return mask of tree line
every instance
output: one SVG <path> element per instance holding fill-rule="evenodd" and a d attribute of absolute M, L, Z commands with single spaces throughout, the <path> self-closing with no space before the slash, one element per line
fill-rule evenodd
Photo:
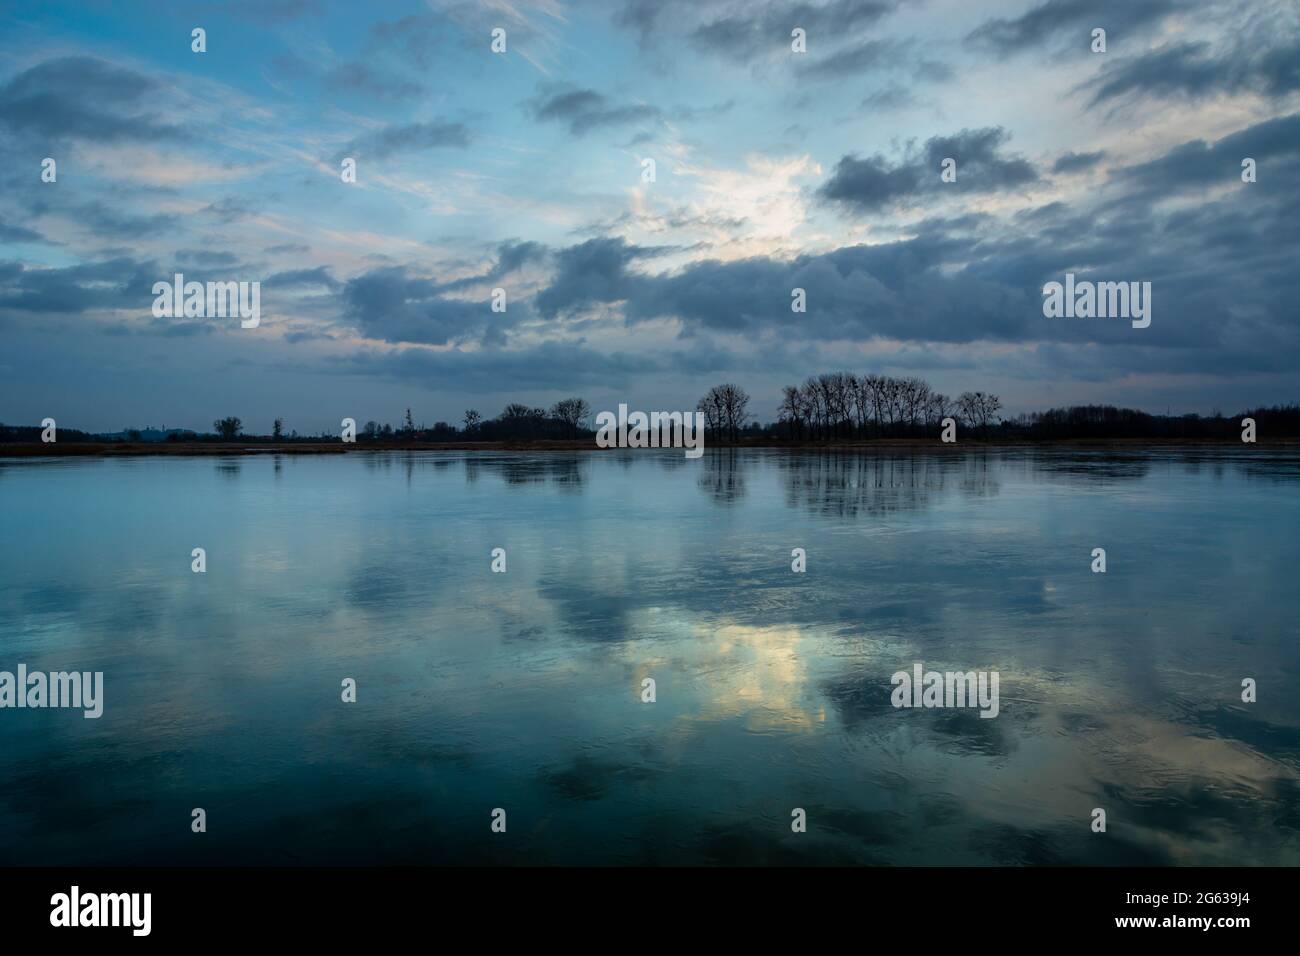
<path fill-rule="evenodd" d="M 1260 440 L 1300 437 L 1300 404 L 1258 407 L 1233 415 L 1161 415 L 1109 405 L 1069 406 L 1002 419 L 1000 397 L 984 391 L 965 392 L 953 400 L 920 379 L 840 372 L 809 377 L 803 384 L 784 387 L 777 421 L 761 424 L 749 413 L 750 395 L 732 382 L 712 387 L 698 402 L 711 443 L 830 443 L 879 438 L 937 438 L 944 418 L 953 418 L 966 430 L 962 437 L 1004 441 L 1040 441 L 1081 439 L 1187 439 L 1240 440 L 1242 418 L 1254 418 Z M 409 407 L 398 426 L 368 421 L 357 430 L 358 444 L 541 441 L 583 441 L 595 437 L 591 424 L 592 408 L 585 399 L 572 396 L 547 408 L 512 402 L 494 419 L 486 419 L 475 409 L 467 409 L 459 426 L 440 421 L 431 426 L 417 424 Z M 337 442 L 338 431 L 325 431 L 316 436 L 285 431 L 283 418 L 275 419 L 271 435 L 245 435 L 241 418 L 231 416 L 214 421 L 210 435 L 182 429 L 127 429 L 114 433 L 93 433 L 60 427 L 59 440 L 86 443 L 130 442 Z M 41 426 L 0 425 L 0 443 L 39 443 Z"/>
<path fill-rule="evenodd" d="M 809 377 L 803 384 L 784 386 L 779 410 L 779 422 L 791 439 L 830 440 L 852 438 L 913 436 L 934 432 L 946 417 L 986 434 L 1003 405 L 997 395 L 981 391 L 965 392 L 955 399 L 935 390 L 925 381 L 917 377 L 899 378 L 875 374 L 857 375 L 851 372 L 836 372 Z"/>

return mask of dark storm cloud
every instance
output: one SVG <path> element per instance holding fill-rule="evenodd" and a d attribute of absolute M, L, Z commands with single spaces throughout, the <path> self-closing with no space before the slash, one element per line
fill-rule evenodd
<path fill-rule="evenodd" d="M 1300 287 L 1293 251 L 1300 246 L 1300 197 L 1239 182 L 1239 157 L 1253 154 L 1269 177 L 1290 183 L 1300 176 L 1300 120 L 1299 116 L 1266 121 L 1210 145 L 1193 140 L 1146 164 L 1111 171 L 1106 201 L 1073 205 L 1058 201 L 1006 217 L 979 214 L 927 219 L 908 227 L 914 238 L 797 257 L 694 262 L 676 270 L 651 274 L 648 262 L 664 250 L 637 247 L 617 238 L 596 239 L 556 252 L 553 282 L 536 297 L 537 312 L 546 318 L 596 308 L 617 308 L 630 324 L 663 317 L 679 320 L 686 336 L 734 333 L 754 342 L 770 335 L 807 342 L 880 337 L 924 344 L 987 342 L 1038 345 L 1016 365 L 1026 375 L 1051 378 L 1053 366 L 1069 370 L 1073 378 L 1102 380 L 1157 370 L 1192 375 L 1284 374 L 1300 360 L 1300 329 L 1293 320 Z M 1067 271 L 1098 281 L 1151 281 L 1154 290 L 1152 328 L 1135 333 L 1125 321 L 1052 321 L 1042 317 L 1042 283 L 1062 279 Z M 806 289 L 809 312 L 794 317 L 789 310 L 792 288 Z M 1188 194 L 1209 189 L 1220 198 L 1187 205 Z"/>
<path fill-rule="evenodd" d="M 0 307 L 31 312 L 77 314 L 96 309 L 133 308 L 148 310 L 153 301 L 152 286 L 164 273 L 155 263 L 137 261 L 128 257 L 117 257 L 98 262 L 58 268 L 35 268 L 16 262 L 0 263 Z"/>
<path fill-rule="evenodd" d="M 1004 56 L 1043 46 L 1077 47 L 1082 50 L 1090 49 L 1092 28 L 1099 27 L 1107 29 L 1108 45 L 1135 33 L 1149 37 L 1153 25 L 1180 8 L 1174 0 L 1049 0 L 1012 19 L 999 18 L 987 21 L 969 34 L 966 39 L 967 45 L 980 49 L 987 49 Z"/>
<path fill-rule="evenodd" d="M 850 155 L 841 158 L 830 177 L 819 190 L 820 197 L 858 211 L 877 211 L 891 205 L 938 189 L 982 193 L 1009 190 L 1036 182 L 1039 174 L 1027 160 L 1002 154 L 1001 149 L 1010 137 L 1000 126 L 981 129 L 966 129 L 952 135 L 930 138 L 920 150 L 910 145 L 902 162 L 893 164 L 880 154 L 866 159 Z M 941 162 L 946 158 L 956 159 L 958 177 L 954 183 L 940 183 Z"/>
<path fill-rule="evenodd" d="M 1266 121 L 1229 135 L 1212 144 L 1200 139 L 1183 143 L 1155 160 L 1113 171 L 1112 176 L 1146 195 L 1171 196 L 1217 184 L 1239 184 L 1243 157 L 1253 158 L 1267 171 L 1266 175 L 1276 179 L 1280 174 L 1292 183 L 1300 172 L 1300 112 Z"/>
<path fill-rule="evenodd" d="M 404 267 L 391 267 L 372 271 L 348 281 L 342 291 L 346 318 L 354 323 L 363 336 L 388 341 L 444 345 L 483 323 L 488 303 L 446 298 L 438 294 L 439 284 L 431 280 L 410 277 Z"/>
<path fill-rule="evenodd" d="M 347 281 L 341 291 L 344 315 L 364 336 L 394 343 L 442 345 L 476 340 L 489 345 L 504 345 L 507 330 L 532 312 L 527 301 L 508 300 L 506 313 L 492 313 L 490 297 L 458 298 L 444 294 L 473 284 L 462 280 L 446 283 L 410 275 L 404 266 L 376 269 Z M 489 281 L 493 273 L 474 278 L 473 282 Z"/>
<path fill-rule="evenodd" d="M 495 263 L 482 273 L 440 283 L 435 283 L 430 287 L 434 293 L 440 295 L 464 290 L 501 280 L 528 265 L 545 261 L 550 254 L 550 250 L 543 244 L 532 241 L 509 240 L 498 244 L 496 251 L 497 257 Z"/>
<path fill-rule="evenodd" d="M 400 153 L 406 153 L 438 148 L 466 148 L 470 143 L 470 134 L 466 127 L 458 122 L 432 121 L 400 125 L 391 125 L 375 132 L 358 137 L 349 143 L 335 156 L 336 160 L 349 156 L 362 156 L 381 159 Z"/>
<path fill-rule="evenodd" d="M 0 88 L 0 121 L 12 131 L 55 141 L 73 139 L 107 143 L 166 140 L 181 137 L 181 129 L 156 115 L 156 94 L 163 88 L 157 80 L 91 56 L 71 56 L 47 60 L 22 72 Z"/>
<path fill-rule="evenodd" d="M 975 243 L 936 234 L 892 244 L 850 247 L 787 261 L 760 257 L 730 262 L 708 261 L 693 263 L 675 273 L 652 275 L 631 271 L 630 264 L 655 250 L 643 250 L 619 240 L 594 240 L 558 253 L 562 265 L 553 284 L 537 296 L 538 313 L 548 317 L 567 311 L 620 302 L 629 323 L 671 316 L 681 320 L 689 332 L 725 332 L 746 334 L 789 328 L 791 288 L 803 288 L 818 301 L 799 322 L 801 336 L 809 338 L 869 338 L 874 335 L 947 341 L 1013 338 L 1024 333 L 1027 293 L 969 275 L 943 276 L 938 267 L 959 260 Z"/>
<path fill-rule="evenodd" d="M 1207 42 L 1188 42 L 1169 45 L 1131 59 L 1117 61 L 1091 83 L 1093 105 L 1130 97 L 1196 99 L 1249 92 L 1272 98 L 1280 98 L 1300 89 L 1300 39 L 1282 34 L 1286 41 L 1279 43 L 1277 35 L 1269 37 L 1259 45 L 1241 44 L 1227 52 L 1215 51 Z"/>
<path fill-rule="evenodd" d="M 920 187 L 923 171 L 910 165 L 891 166 L 884 156 L 878 155 L 868 158 L 845 156 L 839 160 L 830 178 L 817 192 L 824 199 L 866 211 L 878 210 L 905 197 L 913 195 Z"/>
<path fill-rule="evenodd" d="M 496 262 L 482 274 L 444 282 L 410 274 L 406 267 L 398 266 L 373 269 L 338 286 L 345 318 L 354 323 L 363 335 L 389 342 L 438 345 L 477 340 L 487 345 L 505 345 L 507 329 L 532 314 L 531 303 L 507 298 L 507 313 L 492 313 L 489 297 L 481 293 L 469 299 L 448 295 L 498 281 L 531 263 L 545 261 L 550 251 L 542 244 L 529 241 L 505 241 L 498 246 Z M 314 277 L 324 270 L 285 274 Z"/>
<path fill-rule="evenodd" d="M 624 293 L 635 279 L 626 268 L 634 260 L 661 254 L 663 250 L 631 246 L 622 239 L 596 238 L 562 250 L 557 255 L 557 269 L 549 287 L 537 296 L 536 304 L 542 316 L 555 317 L 561 309 L 615 301 L 626 297 Z"/>
<path fill-rule="evenodd" d="M 532 241 L 508 241 L 498 246 L 498 263 L 487 278 L 499 278 L 514 272 L 531 262 L 541 261 L 547 254 L 548 250 L 540 243 Z"/>

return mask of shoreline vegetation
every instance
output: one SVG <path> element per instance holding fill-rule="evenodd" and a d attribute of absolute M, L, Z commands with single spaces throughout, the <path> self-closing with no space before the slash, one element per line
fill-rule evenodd
<path fill-rule="evenodd" d="M 810 377 L 802 384 L 783 388 L 778 421 L 760 424 L 748 410 L 750 397 L 742 387 L 730 383 L 714 386 L 696 404 L 704 423 L 704 447 L 914 452 L 932 450 L 961 452 L 971 448 L 1081 445 L 1130 449 L 1182 445 L 1237 445 L 1300 446 L 1300 404 L 1259 407 L 1233 415 L 1161 415 L 1107 405 L 1070 406 L 1003 418 L 1001 398 L 989 392 L 967 392 L 954 399 L 935 391 L 922 379 L 838 372 Z M 0 457 L 152 455 L 336 454 L 354 452 L 415 450 L 500 451 L 601 451 L 592 424 L 600 418 L 585 399 L 571 396 L 547 408 L 511 402 L 496 418 L 488 419 L 475 409 L 466 409 L 461 423 L 417 424 L 409 407 L 396 425 L 342 418 L 339 432 L 301 436 L 276 417 L 270 435 L 245 435 L 242 419 L 232 416 L 215 420 L 210 434 L 182 428 L 128 428 L 113 433 L 89 433 L 44 420 L 40 425 L 0 425 Z"/>
<path fill-rule="evenodd" d="M 592 441 L 556 440 L 482 442 L 401 442 L 349 443 L 313 440 L 287 442 L 253 438 L 236 441 L 166 442 L 110 442 L 0 443 L 0 458 L 53 457 L 316 455 L 426 451 L 539 452 L 655 452 L 673 449 L 600 448 Z M 1002 440 L 973 438 L 947 444 L 937 438 L 882 439 L 832 442 L 752 440 L 705 442 L 705 452 L 715 449 L 739 450 L 754 449 L 858 453 L 901 454 L 927 453 L 960 454 L 972 451 L 1007 450 L 1038 448 L 1087 448 L 1120 452 L 1178 448 L 1230 448 L 1244 446 L 1239 438 L 1078 438 Z M 1300 451 L 1300 436 L 1274 439 L 1259 438 L 1252 446 Z"/>

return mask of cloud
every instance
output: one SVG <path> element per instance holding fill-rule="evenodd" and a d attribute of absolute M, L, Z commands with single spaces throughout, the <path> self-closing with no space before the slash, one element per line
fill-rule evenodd
<path fill-rule="evenodd" d="M 1010 338 L 1022 333 L 1029 314 L 1025 292 L 967 275 L 946 276 L 939 270 L 975 244 L 936 234 L 884 245 L 844 247 L 829 253 L 786 260 L 758 257 L 727 262 L 711 260 L 689 264 L 675 273 L 652 275 L 630 271 L 630 263 L 659 254 L 660 250 L 639 248 L 618 240 L 592 240 L 557 254 L 561 266 L 552 284 L 537 297 L 538 313 L 547 316 L 598 305 L 620 304 L 627 321 L 633 323 L 668 317 L 682 321 L 685 333 L 718 332 L 747 336 L 792 328 L 790 300 L 792 288 L 804 288 L 817 303 L 797 319 L 801 338 L 923 337 L 932 341 L 969 341 L 981 338 Z"/>
<path fill-rule="evenodd" d="M 182 136 L 181 127 L 161 121 L 156 114 L 146 111 L 144 102 L 157 103 L 151 96 L 162 89 L 158 80 L 90 56 L 70 56 L 48 60 L 22 72 L 0 89 L 0 122 L 14 131 L 53 141 L 73 139 L 104 143 L 172 140 Z"/>
<path fill-rule="evenodd" d="M 317 287 L 321 286 L 333 291 L 341 288 L 341 284 L 330 274 L 328 267 L 321 267 L 311 269 L 293 270 L 276 273 L 263 280 L 266 286 L 277 289 L 286 288 Z"/>
<path fill-rule="evenodd" d="M 496 250 L 497 261 L 484 272 L 441 283 L 435 283 L 429 287 L 432 292 L 439 294 L 463 291 L 477 286 L 482 287 L 501 280 L 530 264 L 544 262 L 550 255 L 550 250 L 542 242 L 509 240 L 499 244 Z"/>
<path fill-rule="evenodd" d="M 351 140 L 334 159 L 339 160 L 346 156 L 365 156 L 370 158 L 383 159 L 399 153 L 407 153 L 439 148 L 466 148 L 470 142 L 470 134 L 466 127 L 458 122 L 431 121 L 399 125 L 390 125 L 376 132 Z"/>
<path fill-rule="evenodd" d="M 341 291 L 345 317 L 366 337 L 394 343 L 412 343 L 442 346 L 485 338 L 499 342 L 505 326 L 521 317 L 527 309 L 520 303 L 507 303 L 507 313 L 492 313 L 488 298 L 470 300 L 443 295 L 446 287 L 434 280 L 410 275 L 405 267 L 398 266 L 372 270 L 346 282 Z"/>
<path fill-rule="evenodd" d="M 1252 156 L 1267 172 L 1263 175 L 1294 181 L 1300 174 L 1300 112 L 1262 122 L 1224 137 L 1213 144 L 1197 139 L 1178 145 L 1159 158 L 1113 171 L 1111 176 L 1129 186 L 1130 195 L 1139 194 L 1148 198 L 1166 198 L 1216 185 L 1240 185 L 1241 160 Z"/>
<path fill-rule="evenodd" d="M 838 79 L 873 72 L 905 70 L 918 81 L 940 82 L 950 79 L 954 73 L 947 65 L 925 57 L 921 44 L 913 40 L 871 39 L 851 44 L 822 57 L 813 59 L 801 57 L 795 61 L 799 76 L 814 79 Z"/>
<path fill-rule="evenodd" d="M 535 119 L 542 122 L 551 121 L 566 123 L 573 135 L 582 136 L 595 129 L 663 119 L 663 114 L 658 108 L 644 104 L 626 103 L 614 103 L 602 94 L 590 89 L 554 90 L 539 95 L 530 104 Z"/>
<path fill-rule="evenodd" d="M 750 62 L 762 57 L 789 52 L 792 28 L 799 27 L 807 31 L 812 46 L 822 38 L 838 38 L 852 35 L 858 30 L 875 24 L 896 8 L 897 3 L 880 0 L 833 0 L 823 4 L 772 2 L 733 6 L 727 14 L 709 20 L 694 29 L 690 37 L 699 46 L 734 60 Z M 659 20 L 647 12 L 643 4 L 629 4 L 624 13 L 625 22 L 634 22 L 643 27 L 659 25 Z"/>
<path fill-rule="evenodd" d="M 894 84 L 877 90 L 864 98 L 861 105 L 865 109 L 882 111 L 897 110 L 912 105 L 916 102 L 916 98 L 910 89 L 898 84 Z"/>
<path fill-rule="evenodd" d="M 259 210 L 252 199 L 241 196 L 227 196 L 204 207 L 201 211 L 215 218 L 224 223 L 231 223 L 254 215 Z"/>
<path fill-rule="evenodd" d="M 119 239 L 131 239 L 152 238 L 174 226 L 178 217 L 172 214 L 132 215 L 97 200 L 79 206 L 75 213 L 75 221 L 81 227 L 98 236 Z"/>
<path fill-rule="evenodd" d="M 150 325 L 151 283 L 183 271 L 187 279 L 256 277 L 290 309 L 260 355 L 282 348 L 306 389 L 284 399 L 314 411 L 325 356 L 367 355 L 337 364 L 361 397 L 390 396 L 411 385 L 486 390 L 624 379 L 651 395 L 719 367 L 758 393 L 792 369 L 938 369 L 972 389 L 1017 376 L 1030 403 L 1072 378 L 1156 394 L 1164 377 L 1188 376 L 1168 392 L 1218 402 L 1223 381 L 1291 391 L 1300 350 L 1293 254 L 1300 241 L 1300 121 L 1292 115 L 1298 65 L 1294 2 L 1188 3 L 1077 3 L 1011 0 L 969 17 L 948 16 L 958 5 L 877 3 L 660 0 L 622 4 L 612 16 L 663 48 L 631 56 L 603 6 L 505 3 L 481 6 L 420 2 L 415 16 L 340 8 L 305 32 L 266 30 L 259 63 L 296 49 L 299 79 L 265 87 L 238 59 L 191 56 L 182 42 L 164 71 L 108 53 L 124 43 L 36 13 L 40 31 L 0 42 L 0 244 L 25 262 L 0 264 L 0 321 L 34 343 L 16 365 L 71 370 L 74 333 L 167 334 L 171 366 L 195 373 L 194 396 L 231 386 L 214 357 L 233 344 L 217 323 Z M 1041 284 L 1065 274 L 1154 282 L 1155 322 L 1144 334 L 1117 323 L 1051 323 L 1041 316 Z M 954 87 L 977 93 L 990 81 L 1021 91 L 1007 126 L 955 130 L 921 71 L 955 69 Z M 350 155 L 404 158 L 408 175 L 366 178 L 366 189 L 337 192 L 316 162 L 347 142 Z M 671 189 L 639 187 L 616 162 L 584 164 L 589 139 L 641 154 L 647 139 L 673 171 Z M 611 42 L 568 86 L 536 83 L 521 53 L 537 56 Z M 509 55 L 490 56 L 486 26 L 509 27 Z M 59 156 L 58 186 L 39 182 L 39 157 Z M 1108 28 L 1110 53 L 1087 51 L 1092 26 Z M 790 56 L 792 26 L 809 30 L 809 54 Z M 261 10 L 270 18 L 313 11 L 289 0 Z M 535 159 L 558 148 L 556 174 L 537 178 Z M 141 409 L 157 378 L 120 394 Z M 1170 114 L 1160 99 L 1220 100 Z M 790 313 L 790 288 L 807 289 L 809 313 Z M 490 290 L 508 287 L 509 312 L 491 313 Z M 1240 183 L 1242 157 L 1258 160 L 1259 183 Z M 1033 58 L 989 71 L 990 52 Z M 957 183 L 941 183 L 939 162 L 957 160 Z M 872 123 L 869 110 L 889 110 L 889 124 Z M 25 50 L 25 36 L 60 40 Z M 176 161 L 200 148 L 203 162 Z M 665 64 L 680 72 L 656 84 Z"/>
<path fill-rule="evenodd" d="M 1047 0 L 1014 19 L 997 18 L 986 22 L 967 35 L 966 44 L 974 48 L 990 50 L 1003 57 L 1044 46 L 1072 47 L 1083 51 L 1090 48 L 1092 27 L 1106 28 L 1109 44 L 1130 35 L 1144 36 L 1150 33 L 1149 28 L 1179 9 L 1178 4 L 1170 0 Z"/>
<path fill-rule="evenodd" d="M 920 196 L 937 197 L 937 190 L 983 193 L 1014 189 L 1034 183 L 1040 178 L 1029 161 L 1001 154 L 1001 149 L 1010 136 L 1001 126 L 980 129 L 965 129 L 955 134 L 929 138 L 921 150 L 909 147 L 902 162 L 893 164 L 880 154 L 866 159 L 851 155 L 840 158 L 831 176 L 818 192 L 824 200 L 841 204 L 856 211 L 872 212 Z M 955 159 L 957 166 L 956 183 L 941 183 L 941 163 L 946 158 Z"/>
<path fill-rule="evenodd" d="M 0 242 L 50 242 L 41 233 L 24 227 L 10 224 L 0 219 Z"/>
<path fill-rule="evenodd" d="M 711 337 L 764 350 L 764 343 L 907 342 L 932 347 L 997 343 L 1014 348 L 1004 374 L 1051 378 L 1055 369 L 1097 381 L 1151 373 L 1209 376 L 1282 374 L 1300 360 L 1300 329 L 1292 318 L 1300 287 L 1291 252 L 1300 244 L 1300 199 L 1239 182 L 1241 155 L 1269 156 L 1266 176 L 1290 183 L 1300 176 L 1300 121 L 1300 115 L 1266 121 L 1210 144 L 1197 140 L 1179 145 L 1155 161 L 1111 170 L 1106 195 L 1071 204 L 1059 200 L 1005 217 L 982 213 L 927 219 L 908 227 L 914 237 L 787 258 L 759 256 L 733 261 L 701 261 L 656 274 L 643 269 L 664 251 L 603 237 L 555 252 L 556 274 L 535 299 L 538 313 L 546 317 L 607 309 L 630 326 L 656 320 L 675 319 L 683 337 Z M 1053 322 L 1042 317 L 1042 283 L 1061 279 L 1067 271 L 1098 281 L 1151 281 L 1154 298 L 1153 326 L 1138 335 L 1124 322 Z M 794 316 L 789 307 L 792 288 L 806 289 L 808 312 Z M 1086 155 L 1073 163 L 1099 161 Z"/>
<path fill-rule="evenodd" d="M 1281 98 L 1300 89 L 1300 39 L 1290 38 L 1288 43 L 1278 44 L 1274 35 L 1263 45 L 1243 45 L 1229 52 L 1216 51 L 1207 42 L 1184 42 L 1164 46 L 1133 59 L 1119 61 L 1102 72 L 1097 79 L 1086 84 L 1093 89 L 1092 100 L 1093 105 L 1128 98 L 1180 98 L 1189 100 L 1248 92 L 1271 98 Z"/>
<path fill-rule="evenodd" d="M 498 264 L 489 274 L 489 278 L 499 278 L 514 272 L 531 262 L 539 261 L 547 255 L 548 251 L 543 244 L 532 241 L 507 241 L 498 246 Z"/>
<path fill-rule="evenodd" d="M 80 314 L 93 309 L 137 308 L 146 312 L 153 302 L 152 285 L 165 273 L 156 263 L 139 261 L 126 257 L 116 257 L 96 262 L 57 268 L 34 268 L 18 262 L 0 262 L 0 307 L 36 313 Z"/>
<path fill-rule="evenodd" d="M 548 288 L 537 295 L 536 304 L 540 313 L 547 318 L 555 317 L 561 310 L 603 302 L 611 302 L 626 298 L 635 280 L 626 267 L 635 260 L 662 254 L 662 249 L 632 246 L 621 238 L 596 238 L 562 250 L 557 255 L 557 270 Z"/>
<path fill-rule="evenodd" d="M 1107 154 L 1103 150 L 1093 152 L 1068 152 L 1059 156 L 1052 166 L 1051 171 L 1055 174 L 1060 174 L 1086 171 L 1094 167 L 1104 159 Z"/>

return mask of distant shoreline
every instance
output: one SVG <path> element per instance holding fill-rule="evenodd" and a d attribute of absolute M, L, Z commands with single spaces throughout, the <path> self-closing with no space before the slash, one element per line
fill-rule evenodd
<path fill-rule="evenodd" d="M 389 452 L 466 451 L 587 452 L 672 450 L 668 449 L 601 449 L 592 441 L 483 442 L 403 442 L 399 443 L 285 442 L 248 440 L 244 441 L 108 443 L 0 443 L 0 458 L 61 457 L 178 456 L 317 455 Z M 1016 441 L 971 439 L 947 444 L 937 439 L 887 439 L 829 442 L 766 441 L 706 443 L 705 449 L 773 449 L 836 452 L 918 452 L 961 453 L 976 449 L 1084 448 L 1138 451 L 1148 449 L 1187 447 L 1240 448 L 1246 444 L 1232 439 L 1155 438 L 1075 439 L 1029 440 Z M 1259 440 L 1254 447 L 1300 450 L 1300 438 Z"/>

